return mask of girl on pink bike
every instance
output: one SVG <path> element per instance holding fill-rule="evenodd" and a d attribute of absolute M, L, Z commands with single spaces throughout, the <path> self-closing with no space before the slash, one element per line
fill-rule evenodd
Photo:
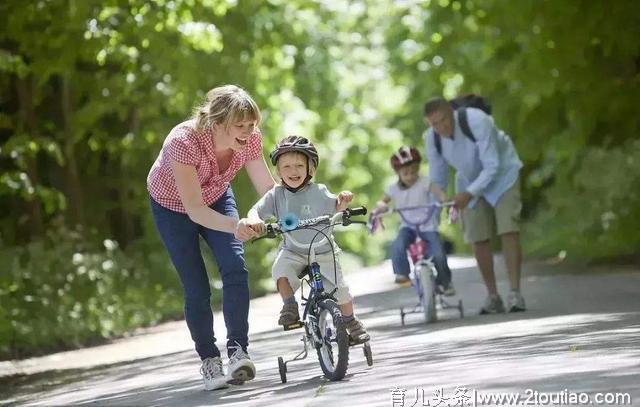
<path fill-rule="evenodd" d="M 411 208 L 416 207 L 415 211 L 409 209 L 403 210 L 402 223 L 392 247 L 392 265 L 396 283 L 400 284 L 409 283 L 410 267 L 407 256 L 407 250 L 419 234 L 421 239 L 427 243 L 428 250 L 437 270 L 437 283 L 441 292 L 447 296 L 455 295 L 455 290 L 451 281 L 451 272 L 448 265 L 446 255 L 438 231 L 440 216 L 437 210 L 426 223 L 419 220 L 425 218 L 423 207 L 446 201 L 446 194 L 426 176 L 421 176 L 419 172 L 422 158 L 418 150 L 414 147 L 402 146 L 390 157 L 390 165 L 398 176 L 398 181 L 388 186 L 382 199 L 377 202 L 377 211 L 387 211 L 389 202 L 393 202 L 396 209 Z M 413 226 L 417 223 L 421 223 L 419 227 Z"/>

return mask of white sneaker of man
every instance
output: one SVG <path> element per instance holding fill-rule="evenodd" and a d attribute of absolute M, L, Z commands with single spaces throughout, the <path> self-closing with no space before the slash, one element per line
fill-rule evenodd
<path fill-rule="evenodd" d="M 205 390 L 214 390 L 228 387 L 227 380 L 227 376 L 224 374 L 222 361 L 220 357 L 215 357 L 211 358 L 207 358 L 202 361 L 202 365 L 200 371 L 203 379 Z"/>
<path fill-rule="evenodd" d="M 255 367 L 248 354 L 240 345 L 235 346 L 230 346 L 229 349 L 233 349 L 233 352 L 229 359 L 227 383 L 236 385 L 240 385 L 247 381 L 254 379 L 256 372 Z"/>
<path fill-rule="evenodd" d="M 526 307 L 524 299 L 520 292 L 521 291 L 513 290 L 509 293 L 508 302 L 508 308 L 509 312 L 521 312 L 526 310 Z"/>
<path fill-rule="evenodd" d="M 502 300 L 499 295 L 495 294 L 488 296 L 483 306 L 480 311 L 480 315 L 504 313 L 505 309 Z"/>

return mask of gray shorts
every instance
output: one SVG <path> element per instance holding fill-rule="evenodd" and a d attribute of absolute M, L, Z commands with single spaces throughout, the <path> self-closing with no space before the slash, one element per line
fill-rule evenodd
<path fill-rule="evenodd" d="M 518 178 L 512 187 L 507 190 L 498 201 L 494 209 L 484 198 L 480 198 L 474 208 L 467 208 L 463 211 L 462 216 L 464 234 L 466 242 L 472 243 L 490 240 L 495 232 L 499 235 L 512 232 L 519 232 L 520 216 L 522 205 L 520 190 L 520 182 Z"/>
<path fill-rule="evenodd" d="M 339 260 L 339 254 L 335 255 L 336 261 L 335 265 L 336 269 L 334 274 L 334 267 L 333 254 L 331 252 L 322 254 L 316 256 L 316 260 L 320 266 L 323 284 L 325 291 L 332 291 L 337 285 L 338 289 L 334 294 L 338 304 L 344 304 L 350 302 L 352 298 L 348 287 L 344 281 Z M 277 255 L 272 268 L 272 276 L 277 286 L 277 280 L 282 277 L 287 278 L 291 287 L 294 292 L 300 287 L 301 283 L 297 276 L 304 267 L 308 265 L 307 256 L 303 255 L 287 250 L 280 250 Z"/>

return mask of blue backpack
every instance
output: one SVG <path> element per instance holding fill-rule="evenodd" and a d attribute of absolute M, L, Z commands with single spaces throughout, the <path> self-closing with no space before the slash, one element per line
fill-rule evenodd
<path fill-rule="evenodd" d="M 466 108 L 470 107 L 479 109 L 491 116 L 492 109 L 491 106 L 485 98 L 475 94 L 465 94 L 467 95 L 460 96 L 449 101 L 452 108 L 458 112 L 458 123 L 464 135 L 475 143 L 476 140 L 470 127 L 469 126 Z M 442 155 L 441 136 L 434 131 L 434 142 L 438 154 Z"/>

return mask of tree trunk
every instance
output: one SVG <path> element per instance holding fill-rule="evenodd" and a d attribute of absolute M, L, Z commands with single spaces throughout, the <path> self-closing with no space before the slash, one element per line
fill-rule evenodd
<path fill-rule="evenodd" d="M 120 214 L 121 214 L 120 218 L 123 238 L 121 243 L 124 247 L 135 238 L 134 221 L 131 210 L 130 199 L 131 196 L 130 192 L 131 186 L 130 181 L 126 174 L 125 162 L 122 159 L 120 162 L 121 180 L 124 181 L 123 185 L 119 188 Z M 137 107 L 133 107 L 130 113 L 129 128 L 129 132 L 135 135 L 139 134 L 140 123 L 139 114 L 139 110 Z"/>
<path fill-rule="evenodd" d="M 84 207 L 81 184 L 79 174 L 75 152 L 75 141 L 71 122 L 73 114 L 72 98 L 71 95 L 72 91 L 68 75 L 62 76 L 62 87 L 61 98 L 63 125 L 63 136 L 61 141 L 65 158 L 65 176 L 68 204 L 67 208 L 69 217 L 68 220 L 73 224 L 80 224 L 84 222 Z"/>
<path fill-rule="evenodd" d="M 33 99 L 34 80 L 30 78 L 18 79 L 16 83 L 19 102 L 19 122 L 16 128 L 19 132 L 24 132 L 31 139 L 38 140 L 39 135 Z M 39 198 L 35 195 L 31 195 L 31 199 L 27 200 L 28 223 L 27 240 L 43 234 L 44 230 L 42 208 Z M 37 187 L 39 183 L 37 169 L 37 157 L 27 153 L 25 158 L 26 166 L 25 171 L 33 188 Z"/>

